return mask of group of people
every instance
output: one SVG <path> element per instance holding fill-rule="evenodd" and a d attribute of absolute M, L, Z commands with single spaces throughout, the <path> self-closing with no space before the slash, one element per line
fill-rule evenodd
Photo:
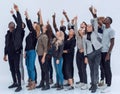
<path fill-rule="evenodd" d="M 113 29 L 111 27 L 112 22 L 112 18 L 110 17 L 97 17 L 97 11 L 92 5 L 89 9 L 93 17 L 92 21 L 91 19 L 91 24 L 87 24 L 87 23 L 83 21 L 80 25 L 80 27 L 78 27 L 78 18 L 77 16 L 75 17 L 70 21 L 66 11 L 63 11 L 63 14 L 66 19 L 68 23 L 67 29 L 64 23 L 64 19 L 61 20 L 59 29 L 57 26 L 56 19 L 56 13 L 52 16 L 55 33 L 54 33 L 50 24 L 48 20 L 46 25 L 43 22 L 41 10 L 39 10 L 37 14 L 38 18 L 38 21 L 32 23 L 27 11 L 25 11 L 26 23 L 26 24 L 23 22 L 18 6 L 14 3 L 14 9 L 16 12 L 16 16 L 12 8 L 11 13 L 16 23 L 16 26 L 14 22 L 10 22 L 8 26 L 9 29 L 5 37 L 4 62 L 5 61 L 7 61 L 7 55 L 13 82 L 14 83 L 7 88 L 16 88 L 15 92 L 18 92 L 22 90 L 21 81 L 24 81 L 23 58 L 23 57 L 25 58 L 25 62 L 28 74 L 28 85 L 26 86 L 28 90 L 32 90 L 36 88 L 41 88 L 41 90 L 46 90 L 50 89 L 50 83 L 51 84 L 53 84 L 53 72 L 52 61 L 54 61 L 54 66 L 56 74 L 56 82 L 51 88 L 56 88 L 57 90 L 61 90 L 65 88 L 63 87 L 68 87 L 68 90 L 73 90 L 74 88 L 74 60 L 75 48 L 77 45 L 76 62 L 79 78 L 80 80 L 75 84 L 78 84 L 82 90 L 84 90 L 88 89 L 87 72 L 86 73 L 86 68 L 87 64 L 89 64 L 90 70 L 91 86 L 89 89 L 92 93 L 95 93 L 98 87 L 104 86 L 103 93 L 109 91 L 111 86 L 112 76 L 110 64 L 111 54 L 114 44 L 115 37 L 115 33 Z M 37 54 L 41 71 L 41 76 L 37 74 L 37 70 L 35 65 L 36 55 Z M 27 28 L 28 26 L 29 33 L 26 38 L 26 45 L 24 50 L 23 46 L 23 41 L 25 34 L 25 28 L 27 24 Z M 36 86 L 37 82 L 37 76 L 40 76 L 41 80 L 38 86 Z M 99 65 L 100 66 L 100 70 L 101 78 L 99 82 Z M 69 33 L 66 33 L 66 32 L 68 28 Z M 64 85 L 64 81 L 68 81 L 65 83 Z M 24 52 L 24 56 L 23 55 L 23 50 Z"/>

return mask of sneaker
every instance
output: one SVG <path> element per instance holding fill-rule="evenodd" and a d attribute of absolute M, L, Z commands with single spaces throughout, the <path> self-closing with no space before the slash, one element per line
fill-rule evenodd
<path fill-rule="evenodd" d="M 107 86 L 107 87 L 102 90 L 101 93 L 109 93 L 111 89 L 111 88 Z"/>
<path fill-rule="evenodd" d="M 99 87 L 104 86 L 104 80 L 101 80 L 98 84 Z"/>
<path fill-rule="evenodd" d="M 80 88 L 81 87 L 85 85 L 84 83 L 79 83 Z"/>
<path fill-rule="evenodd" d="M 16 92 L 20 92 L 22 89 L 22 87 L 20 86 L 18 86 L 15 91 Z"/>
<path fill-rule="evenodd" d="M 14 83 L 8 87 L 9 89 L 13 88 L 18 87 L 18 84 L 16 83 Z"/>
<path fill-rule="evenodd" d="M 89 88 L 88 87 L 87 84 L 84 84 L 81 88 L 81 90 L 85 90 Z"/>

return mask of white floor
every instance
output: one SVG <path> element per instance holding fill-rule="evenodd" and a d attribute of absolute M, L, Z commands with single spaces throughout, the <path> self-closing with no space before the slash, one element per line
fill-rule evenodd
<path fill-rule="evenodd" d="M 15 89 L 10 89 L 6 88 L 12 83 L 10 82 L 12 81 L 8 80 L 12 78 L 7 78 L 11 76 L 5 76 L 4 74 L 4 77 L 0 77 L 3 79 L 0 79 L 0 93 L 3 94 L 50 94 L 48 93 L 53 94 L 57 94 L 55 93 L 60 94 L 91 94 L 89 90 L 79 90 L 81 89 L 75 86 L 76 88 L 75 89 L 70 91 L 66 91 L 66 88 L 63 89 L 65 90 L 60 91 L 56 91 L 56 89 L 52 89 L 45 91 L 41 91 L 40 89 L 36 89 L 32 91 L 28 91 L 26 87 L 25 88 L 26 84 L 24 85 L 23 86 L 23 90 L 21 92 L 17 93 L 14 92 Z M 112 87 L 111 88 L 111 92 L 105 94 L 120 94 L 120 86 L 119 88 L 120 82 L 120 77 L 118 76 L 114 76 L 113 79 Z M 98 89 L 96 93 L 94 94 L 102 94 L 101 91 L 103 89 Z"/>

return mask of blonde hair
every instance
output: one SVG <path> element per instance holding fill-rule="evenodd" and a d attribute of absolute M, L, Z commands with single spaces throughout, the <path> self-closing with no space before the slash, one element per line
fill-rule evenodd
<path fill-rule="evenodd" d="M 64 39 L 64 33 L 61 31 L 56 32 L 60 34 L 59 37 L 54 39 L 53 42 L 56 46 L 56 50 L 58 50 L 58 47 L 63 43 Z"/>

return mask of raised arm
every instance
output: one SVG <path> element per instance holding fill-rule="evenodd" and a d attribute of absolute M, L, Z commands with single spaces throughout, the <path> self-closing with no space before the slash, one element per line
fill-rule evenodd
<path fill-rule="evenodd" d="M 17 18 L 14 13 L 13 9 L 11 9 L 10 13 L 11 13 L 17 25 Z"/>
<path fill-rule="evenodd" d="M 56 32 L 60 31 L 59 30 L 57 27 L 56 20 L 55 21 L 56 16 L 55 12 L 53 16 L 52 15 L 53 19 L 53 26 Z"/>
<path fill-rule="evenodd" d="M 77 23 L 78 19 L 77 15 L 75 18 L 74 16 L 74 29 L 76 37 L 79 37 L 78 28 Z"/>
<path fill-rule="evenodd" d="M 65 17 L 68 23 L 69 22 L 70 22 L 69 18 L 66 11 L 64 10 L 63 9 L 63 14 Z"/>
<path fill-rule="evenodd" d="M 22 21 L 21 14 L 20 14 L 18 6 L 15 4 L 14 3 L 14 8 L 17 14 L 17 17 L 15 17 L 15 20 L 17 24 L 17 27 L 22 29 Z"/>
<path fill-rule="evenodd" d="M 40 29 L 42 33 L 43 31 L 42 26 L 44 25 L 43 22 L 43 20 L 41 10 L 39 10 L 37 14 L 38 16 L 38 24 L 40 25 Z"/>
<path fill-rule="evenodd" d="M 98 22 L 97 15 L 97 11 L 93 6 L 89 8 L 90 11 L 93 16 L 94 19 L 91 20 L 91 24 L 92 24 L 94 28 L 94 32 L 98 35 Z"/>
<path fill-rule="evenodd" d="M 32 27 L 32 23 L 30 19 L 27 11 L 25 11 L 26 20 L 27 26 L 29 30 L 29 31 L 33 32 L 34 30 L 33 25 Z"/>

